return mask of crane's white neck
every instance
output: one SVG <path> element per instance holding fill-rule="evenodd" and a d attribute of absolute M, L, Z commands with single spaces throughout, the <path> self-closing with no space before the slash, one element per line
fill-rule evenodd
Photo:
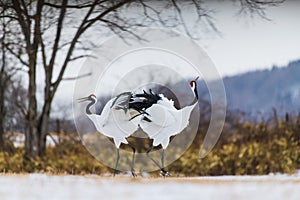
<path fill-rule="evenodd" d="M 191 84 L 191 88 L 194 95 L 194 99 L 192 103 L 191 102 L 191 106 L 196 104 L 197 102 L 198 104 L 198 95 L 197 86 L 195 81 L 192 81 Z"/>
<path fill-rule="evenodd" d="M 197 104 L 198 106 L 198 97 L 197 86 L 195 81 L 192 81 L 190 85 L 194 95 L 194 99 L 191 103 L 191 104 L 183 108 L 182 109 L 182 115 L 183 113 L 182 117 L 184 126 L 187 125 L 187 124 L 189 120 L 190 115 L 192 111 L 195 107 Z"/>

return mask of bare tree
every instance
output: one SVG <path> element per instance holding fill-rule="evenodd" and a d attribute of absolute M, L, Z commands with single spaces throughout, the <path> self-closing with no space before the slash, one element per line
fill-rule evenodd
<path fill-rule="evenodd" d="M 83 57 L 84 55 L 75 56 L 74 51 L 83 47 L 81 40 L 86 32 L 97 23 L 117 34 L 125 31 L 135 36 L 134 28 L 157 22 L 166 27 L 181 25 L 189 36 L 192 36 L 191 32 L 187 26 L 183 15 L 182 8 L 186 5 L 192 6 L 195 10 L 199 20 L 205 20 L 208 26 L 215 28 L 208 10 L 202 7 L 203 2 L 195 0 L 184 1 L 172 0 L 166 1 L 144 0 L 91 0 L 87 1 L 75 0 L 71 1 L 65 0 L 60 1 L 30 0 L 18 0 L 10 1 L 0 0 L 0 5 L 2 12 L 1 18 L 7 18 L 14 21 L 13 32 L 10 34 L 16 38 L 7 43 L 5 47 L 10 54 L 15 56 L 22 65 L 26 66 L 28 81 L 28 95 L 27 97 L 28 105 L 26 109 L 26 132 L 25 151 L 27 155 L 34 156 L 44 156 L 46 145 L 46 136 L 48 133 L 48 125 L 51 109 L 52 102 L 58 88 L 63 79 L 65 72 L 71 61 Z M 266 5 L 275 5 L 277 1 L 269 1 L 239 0 L 242 6 L 242 10 L 256 11 L 261 15 Z M 42 107 L 39 113 L 37 106 L 37 67 L 43 68 L 45 80 L 44 81 L 44 96 L 41 102 Z M 127 7 L 134 7 L 141 11 L 143 16 L 142 19 L 133 19 L 121 14 Z M 61 35 L 71 29 L 70 24 L 74 24 L 75 28 L 72 29 L 73 33 L 68 35 L 67 39 Z M 167 9 L 172 11 L 171 16 L 164 14 Z M 54 76 L 54 71 L 58 72 L 58 76 Z M 60 58 L 58 63 L 58 56 L 60 53 Z"/>
<path fill-rule="evenodd" d="M 0 116 L 1 114 L 0 121 L 0 151 L 2 151 L 5 149 L 4 132 L 5 134 L 4 126 L 6 114 L 5 103 L 5 94 L 7 86 L 8 79 L 9 77 L 7 74 L 5 69 L 6 65 L 6 53 L 4 43 L 5 36 L 6 30 L 6 25 L 4 19 L 2 19 L 2 23 L 1 46 L 1 50 L 2 54 L 1 59 L 0 80 Z"/>
<path fill-rule="evenodd" d="M 9 111 L 11 111 L 7 108 L 13 103 L 9 100 L 8 94 L 13 84 L 13 82 L 12 78 L 16 73 L 19 69 L 12 65 L 12 63 L 16 63 L 12 60 L 11 56 L 8 55 L 5 40 L 6 42 L 6 37 L 9 33 L 8 27 L 12 20 L 11 19 L 7 19 L 2 17 L 1 20 L 1 26 L 0 37 L 1 41 L 0 46 L 1 52 L 0 65 L 1 63 L 0 70 L 0 124 L 0 151 L 2 151 L 6 149 L 5 133 L 7 129 L 8 125 Z M 4 16 L 5 12 L 2 12 L 2 16 Z"/>

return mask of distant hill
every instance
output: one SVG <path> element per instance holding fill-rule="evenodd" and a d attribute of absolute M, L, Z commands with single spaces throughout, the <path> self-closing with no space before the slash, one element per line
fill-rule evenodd
<path fill-rule="evenodd" d="M 292 112 L 296 114 L 300 112 L 300 60 L 291 62 L 285 67 L 281 67 L 279 68 L 275 66 L 270 70 L 263 70 L 255 71 L 224 78 L 224 83 L 226 90 L 228 105 L 228 109 L 237 109 L 248 112 L 261 112 L 263 113 L 270 112 L 274 106 L 279 112 Z"/>

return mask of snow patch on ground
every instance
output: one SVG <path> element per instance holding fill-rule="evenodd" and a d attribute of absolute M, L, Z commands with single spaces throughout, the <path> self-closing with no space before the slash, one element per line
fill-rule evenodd
<path fill-rule="evenodd" d="M 300 174 L 295 175 L 279 175 L 257 176 L 224 176 L 208 177 L 176 178 L 172 177 L 166 178 L 133 178 L 125 176 L 109 177 L 102 177 L 93 175 L 83 176 L 56 176 L 41 174 L 17 175 L 4 175 L 0 176 L 0 196 L 1 200 L 20 200 L 43 200 L 62 199 L 66 200 L 93 199 L 128 199 L 132 200 L 139 199 L 147 200 L 160 199 L 172 200 L 181 199 L 186 199 L 235 200 L 248 199 L 265 200 L 300 199 Z"/>

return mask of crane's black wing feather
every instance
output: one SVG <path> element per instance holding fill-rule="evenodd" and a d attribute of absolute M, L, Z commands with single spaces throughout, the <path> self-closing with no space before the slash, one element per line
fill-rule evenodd
<path fill-rule="evenodd" d="M 146 109 L 157 103 L 158 101 L 162 99 L 158 94 L 153 93 L 151 89 L 149 89 L 149 93 L 148 93 L 144 90 L 143 89 L 143 93 L 133 95 L 133 96 L 130 100 L 129 104 L 129 108 L 131 108 L 136 110 L 140 113 L 139 114 L 133 117 L 132 118 L 132 119 L 140 115 L 144 114 L 143 120 L 150 122 L 152 121 L 146 116 L 149 115 L 146 111 Z"/>
<path fill-rule="evenodd" d="M 144 110 L 152 106 L 152 105 L 157 103 L 162 98 L 158 95 L 153 93 L 151 89 L 150 89 L 148 94 L 144 89 L 142 94 L 134 94 L 129 103 L 129 107 L 134 109 L 138 111 Z"/>
<path fill-rule="evenodd" d="M 144 90 L 143 89 L 143 93 L 133 95 L 131 92 L 125 92 L 118 95 L 116 97 L 112 103 L 111 108 L 112 109 L 120 110 L 120 109 L 124 110 L 125 114 L 130 109 L 136 110 L 139 114 L 138 114 L 134 116 L 129 120 L 133 119 L 138 116 L 143 114 L 148 115 L 145 110 L 158 102 L 161 98 L 160 96 L 154 93 L 153 93 L 151 89 L 149 89 L 149 93 L 148 93 Z"/>
<path fill-rule="evenodd" d="M 149 93 L 148 93 L 144 90 L 143 89 L 143 94 L 135 94 L 134 96 L 139 98 L 143 98 L 149 103 L 153 103 L 151 104 L 157 103 L 158 100 L 161 100 L 161 98 L 158 94 L 154 94 L 151 89 L 149 89 Z"/>

